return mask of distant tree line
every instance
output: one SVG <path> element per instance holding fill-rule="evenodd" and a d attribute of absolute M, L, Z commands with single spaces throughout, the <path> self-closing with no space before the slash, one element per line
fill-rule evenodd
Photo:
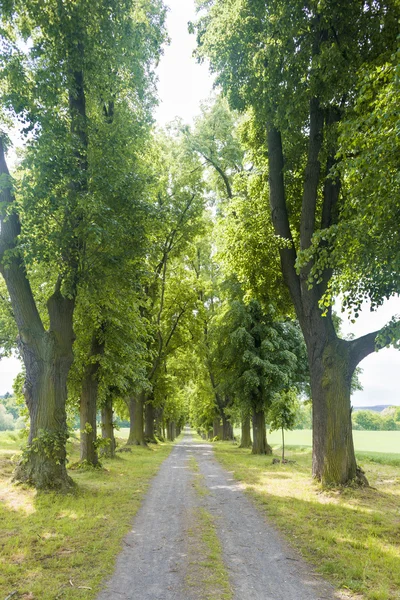
<path fill-rule="evenodd" d="M 358 430 L 382 430 L 386 431 L 395 430 L 400 430 L 400 407 L 394 407 L 394 406 L 386 409 L 381 413 L 369 410 L 360 410 L 352 413 L 352 417 L 353 429 Z"/>

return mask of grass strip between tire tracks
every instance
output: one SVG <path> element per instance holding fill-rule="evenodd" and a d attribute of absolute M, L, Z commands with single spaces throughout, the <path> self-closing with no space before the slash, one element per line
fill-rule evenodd
<path fill-rule="evenodd" d="M 200 474 L 195 457 L 189 457 L 189 467 L 193 474 L 193 482 L 192 486 L 199 502 L 196 506 L 191 509 L 187 519 L 190 524 L 188 528 L 188 564 L 186 576 L 186 583 L 191 590 L 190 597 L 197 597 L 201 600 L 232 600 L 232 593 L 229 581 L 228 573 L 223 560 L 222 547 L 216 531 L 214 518 L 202 504 L 202 500 L 210 493 L 204 483 L 204 477 Z"/>

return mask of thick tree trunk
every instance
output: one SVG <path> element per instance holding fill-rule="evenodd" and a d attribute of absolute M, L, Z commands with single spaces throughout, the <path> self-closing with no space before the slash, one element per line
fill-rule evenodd
<path fill-rule="evenodd" d="M 20 347 L 26 369 L 24 393 L 30 416 L 30 429 L 27 447 L 23 461 L 18 465 L 14 475 L 15 480 L 29 483 L 39 489 L 63 489 L 71 487 L 73 483 L 66 470 L 66 442 L 68 438 L 66 419 L 67 377 L 73 360 L 72 347 L 74 339 L 72 325 L 74 302 L 63 297 L 58 288 L 48 301 L 48 309 L 50 317 L 50 330 L 34 340 L 30 340 L 21 333 Z"/>
<path fill-rule="evenodd" d="M 69 370 L 73 360 L 72 347 L 74 339 L 72 323 L 75 300 L 62 297 L 60 290 L 61 280 L 57 282 L 56 289 L 48 301 L 47 306 L 50 321 L 49 330 L 45 330 L 38 311 L 20 252 L 13 252 L 3 261 L 5 252 L 15 249 L 21 229 L 18 215 L 13 211 L 7 216 L 6 209 L 14 200 L 11 185 L 2 187 L 2 197 L 0 237 L 0 271 L 6 283 L 19 333 L 19 346 L 26 370 L 24 393 L 30 416 L 30 431 L 27 448 L 23 460 L 16 469 L 14 476 L 16 480 L 30 483 L 38 488 L 49 489 L 62 489 L 74 485 L 66 470 L 66 441 L 68 437 L 65 406 L 67 391 L 66 383 Z M 2 141 L 0 136 L 0 175 L 9 176 Z"/>
<path fill-rule="evenodd" d="M 176 425 L 174 421 L 168 420 L 167 421 L 167 440 L 170 441 L 174 441 L 176 436 Z"/>
<path fill-rule="evenodd" d="M 147 446 L 144 435 L 144 392 L 133 396 L 131 396 L 129 405 L 130 419 L 130 434 L 126 445 L 134 445 Z"/>
<path fill-rule="evenodd" d="M 222 438 L 222 426 L 220 421 L 220 417 L 215 417 L 213 421 L 213 437 L 216 438 L 216 437 L 221 440 Z"/>
<path fill-rule="evenodd" d="M 156 444 L 157 442 L 155 435 L 155 411 L 153 403 L 149 400 L 145 405 L 145 438 L 146 442 Z"/>
<path fill-rule="evenodd" d="M 97 411 L 98 379 L 99 361 L 92 362 L 95 357 L 99 357 L 104 351 L 104 342 L 100 342 L 98 338 L 98 332 L 94 332 L 92 339 L 89 364 L 86 367 L 82 383 L 82 390 L 80 400 L 80 461 L 93 466 L 97 466 L 99 462 L 97 450 L 97 425 L 96 421 Z"/>
<path fill-rule="evenodd" d="M 241 442 L 239 447 L 242 448 L 248 448 L 252 447 L 251 432 L 250 421 L 250 417 L 248 416 L 242 420 L 241 425 Z"/>
<path fill-rule="evenodd" d="M 259 454 L 268 455 L 272 454 L 272 448 L 268 445 L 266 436 L 266 432 L 265 415 L 264 411 L 253 412 L 252 423 L 253 421 L 253 437 L 252 454 Z"/>
<path fill-rule="evenodd" d="M 352 372 L 349 359 L 349 347 L 347 341 L 337 339 L 319 348 L 319 351 L 314 353 L 314 359 L 311 363 L 310 373 L 313 404 L 313 475 L 325 484 L 344 484 L 356 478 L 356 462 L 353 443 L 351 417 L 350 390 Z"/>
<path fill-rule="evenodd" d="M 114 458 L 115 456 L 116 443 L 114 434 L 113 413 L 112 399 L 111 396 L 108 396 L 105 401 L 102 407 L 101 413 L 102 439 L 108 441 L 107 445 L 102 448 L 101 454 L 106 457 L 110 458 Z"/>
<path fill-rule="evenodd" d="M 233 432 L 233 428 L 231 422 L 227 419 L 225 415 L 223 413 L 222 418 L 222 440 L 225 441 L 232 441 L 234 438 Z"/>
<path fill-rule="evenodd" d="M 97 382 L 85 378 L 83 385 L 80 400 L 80 463 L 98 467 L 99 463 L 96 444 L 97 438 L 97 425 L 96 421 L 97 409 Z"/>

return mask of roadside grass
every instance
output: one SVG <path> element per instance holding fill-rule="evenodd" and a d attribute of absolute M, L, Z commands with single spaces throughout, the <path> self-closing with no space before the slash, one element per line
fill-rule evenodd
<path fill-rule="evenodd" d="M 196 459 L 192 456 L 189 460 L 189 467 L 193 474 L 193 487 L 199 499 L 199 505 L 191 509 L 189 515 L 190 525 L 188 529 L 188 570 L 186 576 L 187 585 L 193 590 L 194 594 L 198 596 L 199 600 L 232 600 L 232 594 L 228 574 L 222 557 L 222 547 L 217 534 L 213 516 L 201 504 L 201 500 L 209 493 L 204 483 L 204 477 L 200 474 Z"/>
<path fill-rule="evenodd" d="M 69 473 L 77 484 L 76 492 L 70 494 L 38 493 L 24 486 L 11 484 L 10 478 L 15 464 L 12 455 L 18 456 L 20 443 L 18 436 L 0 433 L 0 596 L 2 600 L 13 592 L 12 600 L 74 600 L 79 599 L 90 600 L 96 597 L 102 581 L 112 573 L 116 557 L 121 549 L 122 539 L 129 529 L 133 517 L 139 507 L 150 480 L 173 447 L 172 443 L 157 444 L 147 448 L 134 447 L 131 452 L 119 454 L 116 459 L 102 461 L 103 469 L 73 470 Z M 70 446 L 70 463 L 78 460 L 78 446 L 75 440 Z"/>
<path fill-rule="evenodd" d="M 287 458 L 296 462 L 287 464 L 272 464 L 271 457 L 256 456 L 227 442 L 217 442 L 212 444 L 217 458 L 244 486 L 264 512 L 302 555 L 314 564 L 316 570 L 343 592 L 348 592 L 369 600 L 400 600 L 400 475 L 397 467 L 400 456 L 394 454 L 388 455 L 389 465 L 385 462 L 386 454 L 358 452 L 358 459 L 365 471 L 372 488 L 346 488 L 324 489 L 311 478 L 311 452 L 309 448 L 287 447 Z M 280 447 L 274 447 L 274 455 L 279 456 Z"/>

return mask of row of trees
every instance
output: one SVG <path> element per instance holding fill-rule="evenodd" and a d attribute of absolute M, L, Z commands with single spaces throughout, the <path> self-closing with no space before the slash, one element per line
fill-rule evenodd
<path fill-rule="evenodd" d="M 6 137 L 2 136 L 0 154 L 2 189 L 0 249 L 2 273 L 7 289 L 3 297 L 5 321 L 11 320 L 18 332 L 18 350 L 25 364 L 24 394 L 30 417 L 29 440 L 15 478 L 42 487 L 64 488 L 72 484 L 66 470 L 67 415 L 78 408 L 80 414 L 81 460 L 97 464 L 96 411 L 102 406 L 103 428 L 112 441 L 112 401 L 126 403 L 134 417 L 130 443 L 144 443 L 142 421 L 143 405 L 157 395 L 168 396 L 162 385 L 168 355 L 179 347 L 182 326 L 197 298 L 178 260 L 189 241 L 198 233 L 204 206 L 204 189 L 198 157 L 183 152 L 177 136 L 151 134 L 152 110 L 155 102 L 154 69 L 166 38 L 164 25 L 165 9 L 161 2 L 108 1 L 63 3 L 17 2 L 2 3 L 2 113 L 18 120 L 26 140 L 23 162 L 12 180 L 5 161 Z M 10 325 L 10 339 L 16 340 L 15 332 Z"/>
<path fill-rule="evenodd" d="M 369 410 L 360 410 L 354 411 L 352 415 L 353 429 L 364 430 L 382 430 L 387 431 L 400 430 L 400 407 L 390 407 L 379 413 Z"/>
<path fill-rule="evenodd" d="M 388 327 L 353 340 L 343 340 L 337 335 L 332 314 L 332 303 L 338 291 L 344 294 L 344 306 L 356 317 L 363 301 L 369 298 L 373 309 L 399 290 L 399 264 L 400 248 L 397 235 L 400 213 L 398 209 L 398 113 L 394 107 L 399 84 L 398 72 L 399 6 L 395 0 L 306 2 L 274 0 L 267 3 L 256 0 L 207 0 L 200 3 L 200 17 L 193 27 L 197 34 L 199 60 L 207 58 L 231 107 L 246 115 L 244 137 L 255 176 L 252 190 L 247 190 L 256 210 L 250 232 L 264 228 L 262 238 L 251 239 L 263 245 L 268 257 L 254 277 L 255 282 L 271 292 L 279 274 L 284 280 L 307 346 L 313 409 L 313 475 L 325 483 L 345 483 L 356 478 L 357 469 L 352 438 L 350 399 L 351 378 L 358 363 L 377 348 L 398 338 L 399 321 L 394 318 Z M 231 220 L 236 221 L 237 210 L 229 210 Z M 244 271 L 249 270 L 249 261 L 245 258 Z M 275 276 L 269 277 L 269 264 Z"/>
<path fill-rule="evenodd" d="M 232 422 L 241 421 L 246 446 L 253 419 L 253 452 L 269 453 L 265 429 L 266 411 L 289 424 L 296 394 L 311 393 L 313 405 L 313 475 L 326 483 L 344 483 L 357 477 L 351 430 L 350 389 L 357 364 L 376 347 L 397 339 L 398 324 L 395 320 L 383 331 L 352 340 L 340 339 L 331 307 L 335 294 L 343 291 L 345 307 L 356 312 L 365 296 L 376 306 L 399 289 L 398 227 L 395 122 L 397 7 L 389 2 L 304 5 L 298 2 L 275 2 L 206 0 L 196 25 L 199 58 L 208 57 L 224 94 L 206 107 L 192 129 L 177 122 L 166 132 L 154 132 L 151 113 L 155 102 L 154 69 L 166 39 L 164 5 L 158 0 L 80 0 L 70 3 L 11 0 L 1 5 L 1 117 L 18 121 L 26 141 L 23 161 L 12 179 L 5 160 L 8 137 L 1 135 L 0 154 L 1 193 L 0 270 L 4 280 L 0 307 L 1 343 L 6 353 L 17 343 L 26 370 L 23 391 L 30 418 L 29 440 L 15 478 L 42 487 L 64 488 L 72 485 L 65 466 L 69 418 L 80 411 L 81 461 L 97 465 L 96 413 L 101 408 L 102 428 L 110 453 L 114 452 L 113 409 L 131 419 L 130 444 L 143 444 L 165 434 L 172 439 L 188 417 L 198 427 L 225 439 L 232 436 Z M 381 153 L 370 162 L 378 144 L 384 145 L 386 176 L 381 174 Z M 365 145 L 359 134 L 371 126 L 375 142 Z M 376 126 L 384 114 L 386 128 L 382 140 Z"/>

